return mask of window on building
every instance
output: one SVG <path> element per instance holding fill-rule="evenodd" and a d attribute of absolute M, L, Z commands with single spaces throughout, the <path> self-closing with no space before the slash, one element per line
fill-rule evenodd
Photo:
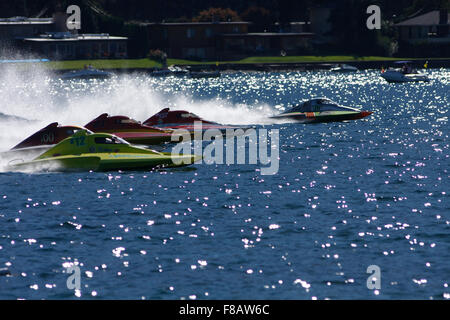
<path fill-rule="evenodd" d="M 205 31 L 206 38 L 207 36 L 208 38 L 212 37 L 213 33 L 211 28 L 206 28 Z"/>
<path fill-rule="evenodd" d="M 107 43 L 102 43 L 101 48 L 101 54 L 103 58 L 108 57 L 109 55 L 109 48 Z"/>
<path fill-rule="evenodd" d="M 115 55 L 117 51 L 117 43 L 114 43 L 114 42 L 110 44 L 110 46 L 111 54 Z"/>
<path fill-rule="evenodd" d="M 66 48 L 67 52 L 67 56 L 70 57 L 72 57 L 74 53 L 73 45 L 72 44 L 68 44 Z"/>
<path fill-rule="evenodd" d="M 100 45 L 97 43 L 93 43 L 93 48 L 92 46 L 93 52 L 93 57 L 97 58 L 100 57 Z"/>
<path fill-rule="evenodd" d="M 199 58 L 204 59 L 206 56 L 206 49 L 204 48 L 197 48 L 196 52 L 196 56 Z"/>
<path fill-rule="evenodd" d="M 126 44 L 122 43 L 120 43 L 119 46 L 119 56 L 124 58 L 125 56 L 126 58 L 126 53 L 127 49 L 126 48 Z"/>
<path fill-rule="evenodd" d="M 436 26 L 429 26 L 428 32 L 428 36 L 436 36 L 437 30 Z"/>
<path fill-rule="evenodd" d="M 187 37 L 189 38 L 193 38 L 195 35 L 195 30 L 191 28 L 188 28 L 187 31 Z"/>
<path fill-rule="evenodd" d="M 186 56 L 189 58 L 195 57 L 195 48 L 187 48 L 186 51 Z"/>

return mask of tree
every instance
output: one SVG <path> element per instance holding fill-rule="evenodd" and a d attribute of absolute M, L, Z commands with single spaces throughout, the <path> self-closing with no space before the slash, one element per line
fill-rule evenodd
<path fill-rule="evenodd" d="M 197 22 L 223 21 L 227 22 L 228 21 L 241 21 L 241 20 L 236 11 L 234 11 L 229 8 L 224 9 L 222 8 L 209 8 L 208 10 L 204 10 L 200 12 L 197 16 L 192 19 L 192 21 Z"/>
<path fill-rule="evenodd" d="M 243 20 L 250 22 L 254 25 L 252 26 L 255 31 L 262 31 L 269 28 L 271 24 L 275 21 L 275 16 L 268 10 L 262 7 L 255 6 L 251 6 L 240 15 Z"/>
<path fill-rule="evenodd" d="M 337 50 L 343 53 L 350 53 L 360 55 L 389 55 L 390 40 L 387 36 L 386 24 L 384 20 L 382 22 L 382 30 L 371 30 L 367 28 L 366 21 L 369 16 L 366 12 L 367 7 L 373 3 L 380 5 L 383 8 L 381 1 L 367 0 L 346 0 L 342 2 L 345 6 L 346 10 L 341 10 L 340 7 L 335 8 L 331 13 L 329 20 L 332 24 L 332 28 L 330 33 L 334 38 L 334 42 Z M 382 15 L 382 19 L 386 17 Z"/>

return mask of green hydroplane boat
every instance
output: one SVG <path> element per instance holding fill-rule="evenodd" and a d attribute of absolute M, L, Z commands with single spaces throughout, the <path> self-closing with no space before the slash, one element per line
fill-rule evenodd
<path fill-rule="evenodd" d="M 92 170 L 97 171 L 120 170 L 136 170 L 166 167 L 173 167 L 189 165 L 201 159 L 201 156 L 193 155 L 183 155 L 160 152 L 131 145 L 124 140 L 114 135 L 103 133 L 93 133 L 86 130 L 79 130 L 73 135 L 63 140 L 59 143 L 33 160 L 26 162 L 19 162 L 10 166 L 16 169 L 53 170 L 59 171 L 76 170 Z"/>
<path fill-rule="evenodd" d="M 326 98 L 315 98 L 303 102 L 280 114 L 270 117 L 273 119 L 278 119 L 282 120 L 287 119 L 302 123 L 320 123 L 344 121 L 361 119 L 368 116 L 373 113 L 370 111 L 364 111 L 354 108 L 340 105 Z"/>

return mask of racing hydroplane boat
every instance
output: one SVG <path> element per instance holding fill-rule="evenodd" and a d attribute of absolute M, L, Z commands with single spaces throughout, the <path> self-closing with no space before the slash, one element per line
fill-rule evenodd
<path fill-rule="evenodd" d="M 145 125 L 152 126 L 161 128 L 180 129 L 188 130 L 192 135 L 196 130 L 195 126 L 201 124 L 201 130 L 204 131 L 210 129 L 218 129 L 225 133 L 225 129 L 244 129 L 247 127 L 241 126 L 235 126 L 223 125 L 218 123 L 205 120 L 194 114 L 187 111 L 181 110 L 170 111 L 170 108 L 165 108 L 142 123 Z"/>
<path fill-rule="evenodd" d="M 373 113 L 369 111 L 364 111 L 354 108 L 345 106 L 341 106 L 327 98 L 317 98 L 305 101 L 278 115 L 272 116 L 273 119 L 290 119 L 304 123 L 309 123 L 330 122 L 352 120 L 361 119 Z"/>
<path fill-rule="evenodd" d="M 104 171 L 113 170 L 135 170 L 165 167 L 185 166 L 193 163 L 201 159 L 201 156 L 191 155 L 183 155 L 159 152 L 152 150 L 130 145 L 128 142 L 116 136 L 105 133 L 93 133 L 87 130 L 79 130 L 72 136 L 63 140 L 59 143 L 31 161 L 10 164 L 10 169 L 27 169 L 59 171 L 84 170 Z"/>
<path fill-rule="evenodd" d="M 125 116 L 110 116 L 106 113 L 104 113 L 84 126 L 86 128 L 94 132 L 100 132 L 111 133 L 133 144 L 152 145 L 171 141 L 172 130 L 165 130 L 147 125 L 141 123 L 135 120 Z"/>
<path fill-rule="evenodd" d="M 57 123 L 59 122 L 54 122 L 41 129 L 24 140 L 15 146 L 10 150 L 14 150 L 39 146 L 50 146 L 55 144 L 72 135 L 77 131 L 84 128 L 77 126 L 62 126 Z"/>
<path fill-rule="evenodd" d="M 74 126 L 62 126 L 55 122 L 54 122 L 36 132 L 9 150 L 0 154 L 3 159 L 8 159 L 15 158 L 19 156 L 23 158 L 31 159 L 36 156 L 49 149 L 53 146 L 66 138 L 71 136 L 79 130 L 83 129 L 82 127 Z"/>

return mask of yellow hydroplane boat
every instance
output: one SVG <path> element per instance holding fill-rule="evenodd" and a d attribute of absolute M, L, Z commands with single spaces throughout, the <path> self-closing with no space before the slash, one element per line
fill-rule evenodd
<path fill-rule="evenodd" d="M 105 133 L 93 133 L 86 130 L 79 130 L 73 135 L 65 139 L 50 149 L 31 161 L 13 164 L 10 166 L 16 169 L 28 168 L 40 170 L 54 170 L 58 171 L 75 170 L 92 170 L 97 171 L 120 170 L 135 170 L 165 167 L 185 166 L 191 164 L 201 159 L 201 156 L 193 155 L 183 155 L 160 152 L 131 145 L 124 140 L 116 136 Z"/>

